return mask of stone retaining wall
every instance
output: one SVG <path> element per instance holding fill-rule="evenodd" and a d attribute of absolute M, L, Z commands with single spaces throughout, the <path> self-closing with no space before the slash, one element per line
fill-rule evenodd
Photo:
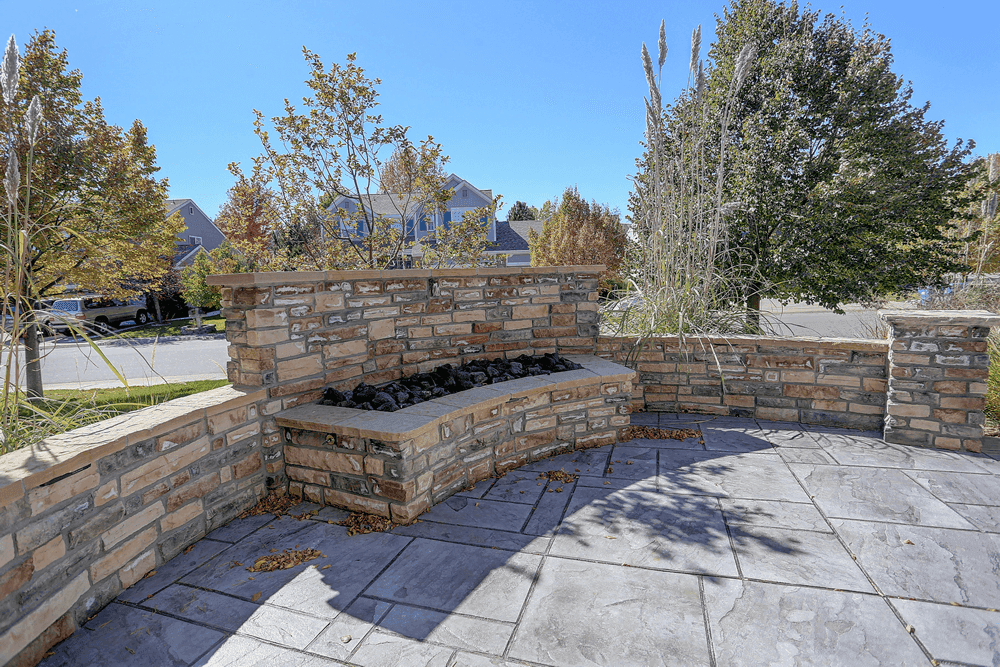
<path fill-rule="evenodd" d="M 50 438 L 39 445 L 0 456 L 0 664 L 33 665 L 49 649 L 132 584 L 205 535 L 257 502 L 265 493 L 265 465 L 261 438 L 278 435 L 270 413 L 279 407 L 266 401 L 264 391 L 245 391 L 224 387 L 141 410 Z"/>
<path fill-rule="evenodd" d="M 572 357 L 583 369 L 520 379 L 468 390 L 389 413 L 316 405 L 301 405 L 278 414 L 275 422 L 285 429 L 285 461 L 291 495 L 314 502 L 391 517 L 396 522 L 409 523 L 430 506 L 486 478 L 559 453 L 616 443 L 622 430 L 629 425 L 630 399 L 634 371 L 595 357 Z"/>
<path fill-rule="evenodd" d="M 870 430 L 882 430 L 886 401 L 888 341 L 808 338 L 722 337 L 686 337 L 683 343 L 675 336 L 643 340 L 640 345 L 636 339 L 600 337 L 598 341 L 598 355 L 634 367 L 638 372 L 633 393 L 633 408 L 652 411 L 688 412 L 827 425 Z"/>

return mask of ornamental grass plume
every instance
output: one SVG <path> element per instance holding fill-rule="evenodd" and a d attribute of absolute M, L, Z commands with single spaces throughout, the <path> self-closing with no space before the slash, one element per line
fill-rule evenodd
<path fill-rule="evenodd" d="M 0 86 L 2 86 L 2 92 L 5 103 L 9 106 L 15 100 L 19 81 L 19 57 L 18 50 L 14 35 L 12 34 L 8 42 L 0 70 Z"/>

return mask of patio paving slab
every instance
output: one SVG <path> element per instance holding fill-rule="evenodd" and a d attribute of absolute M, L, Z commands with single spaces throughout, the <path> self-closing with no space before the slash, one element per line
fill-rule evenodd
<path fill-rule="evenodd" d="M 899 470 L 843 466 L 790 464 L 790 468 L 803 482 L 818 507 L 829 517 L 879 521 L 950 528 L 973 529 L 972 525 L 944 503 Z"/>
<path fill-rule="evenodd" d="M 911 638 L 885 601 L 877 596 L 736 580 L 706 580 L 704 586 L 717 667 L 755 667 L 759 665 L 796 665 L 815 664 L 864 666 L 895 665 L 903 666 L 930 665 L 930 661 Z"/>
<path fill-rule="evenodd" d="M 938 498 L 944 501 L 974 505 L 996 506 L 1000 505 L 1000 476 L 989 474 L 976 475 L 933 471 L 908 471 L 907 474 L 918 484 Z"/>
<path fill-rule="evenodd" d="M 884 594 L 903 597 L 1000 609 L 1000 536 L 981 532 L 834 519 L 832 524 L 858 558 L 858 562 L 872 578 Z"/>
<path fill-rule="evenodd" d="M 720 503 L 727 522 L 730 526 L 743 524 L 753 526 L 782 528 L 823 532 L 832 532 L 826 521 L 814 505 L 806 503 L 797 503 L 761 500 L 740 500 L 720 499 Z"/>
<path fill-rule="evenodd" d="M 376 626 L 392 607 L 392 603 L 368 598 L 360 597 L 340 613 L 306 648 L 309 652 L 344 661 L 348 661 L 351 655 L 361 644 L 363 640 Z"/>
<path fill-rule="evenodd" d="M 823 586 L 838 589 L 865 592 L 875 592 L 867 578 L 834 535 L 827 533 L 747 526 L 732 526 L 732 535 L 743 576 L 747 578 L 798 585 L 814 585 L 818 582 L 823 582 Z"/>
<path fill-rule="evenodd" d="M 511 647 L 509 657 L 563 667 L 601 666 L 701 665 L 709 664 L 708 646 L 697 576 L 551 558 L 546 560 Z"/>
<path fill-rule="evenodd" d="M 190 665 L 204 653 L 225 638 L 224 633 L 201 626 L 117 603 L 112 603 L 66 641 L 56 646 L 51 656 L 42 663 L 48 666 L 73 666 L 102 667 L 119 664 L 181 666 Z"/>
<path fill-rule="evenodd" d="M 999 462 L 993 458 L 888 445 L 867 432 L 704 416 L 658 414 L 646 418 L 662 428 L 699 428 L 709 442 L 640 440 L 557 456 L 482 482 L 432 509 L 413 524 L 382 533 L 347 537 L 345 527 L 329 524 L 346 516 L 344 511 L 303 503 L 290 513 L 319 512 L 304 520 L 266 515 L 233 520 L 136 584 L 55 649 L 42 666 L 101 665 L 265 666 L 276 665 L 441 665 L 445 667 L 488 667 L 586 665 L 928 664 L 930 658 L 962 664 L 1000 664 L 1000 555 Z M 326 556 L 269 574 L 246 571 L 258 557 L 294 548 L 316 548 Z M 580 476 L 575 482 L 549 482 L 538 474 L 557 469 Z"/>
<path fill-rule="evenodd" d="M 737 576 L 737 569 L 721 509 L 715 499 L 689 496 L 668 497 L 655 492 L 628 489 L 612 492 L 599 488 L 587 488 L 576 491 L 550 550 L 551 555 L 593 560 L 622 565 L 728 576 Z"/>
<path fill-rule="evenodd" d="M 451 544 L 416 538 L 401 555 L 365 592 L 367 596 L 427 607 L 443 611 L 464 613 L 501 621 L 516 621 L 540 561 L 540 556 L 462 545 Z"/>
<path fill-rule="evenodd" d="M 937 659 L 984 665 L 996 665 L 1000 656 L 1000 612 L 966 608 L 918 601 L 890 599 L 890 603 L 897 609 L 904 620 L 915 628 L 915 635 Z"/>
<path fill-rule="evenodd" d="M 431 508 L 422 518 L 426 521 L 519 532 L 527 520 L 532 510 L 531 505 L 501 501 L 452 496 Z"/>
<path fill-rule="evenodd" d="M 461 615 L 445 613 L 397 604 L 380 623 L 380 628 L 408 637 L 422 637 L 426 641 L 447 646 L 497 655 L 502 654 L 515 628 L 514 622 L 506 623 Z"/>

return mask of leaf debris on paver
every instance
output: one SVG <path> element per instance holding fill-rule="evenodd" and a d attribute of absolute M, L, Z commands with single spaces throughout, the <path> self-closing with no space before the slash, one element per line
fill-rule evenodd
<path fill-rule="evenodd" d="M 347 517 L 337 522 L 335 524 L 347 527 L 347 535 L 351 536 L 376 532 L 385 532 L 391 530 L 399 525 L 384 517 L 357 512 L 353 512 Z"/>
<path fill-rule="evenodd" d="M 575 483 L 580 476 L 574 473 L 569 473 L 561 469 L 541 472 L 536 479 L 543 479 L 552 482 L 561 482 L 567 484 Z"/>
<path fill-rule="evenodd" d="M 631 425 L 625 429 L 622 440 L 645 439 L 666 439 L 683 440 L 701 436 L 700 430 L 694 429 L 667 429 L 647 426 L 635 425 Z"/>
<path fill-rule="evenodd" d="M 325 558 L 326 556 L 316 549 L 310 548 L 300 550 L 294 549 L 286 549 L 279 553 L 261 557 L 256 560 L 252 566 L 245 568 L 251 572 L 270 572 L 283 569 L 289 569 L 304 562 L 310 561 L 321 557 Z"/>

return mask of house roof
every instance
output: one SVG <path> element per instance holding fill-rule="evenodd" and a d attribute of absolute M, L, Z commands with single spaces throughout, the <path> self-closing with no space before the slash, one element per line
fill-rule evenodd
<path fill-rule="evenodd" d="M 370 195 L 364 195 L 362 198 L 367 209 L 376 215 L 391 216 L 398 216 L 402 210 L 408 218 L 417 213 L 421 202 L 415 197 L 398 194 L 378 193 Z M 357 201 L 353 199 L 341 196 L 329 206 L 328 210 L 333 210 L 346 201 Z"/>
<path fill-rule="evenodd" d="M 528 238 L 528 233 L 531 228 L 540 234 L 542 227 L 542 221 L 531 220 L 527 221 L 505 221 L 497 220 L 496 225 L 496 244 L 491 250 L 498 251 L 529 251 Z"/>

